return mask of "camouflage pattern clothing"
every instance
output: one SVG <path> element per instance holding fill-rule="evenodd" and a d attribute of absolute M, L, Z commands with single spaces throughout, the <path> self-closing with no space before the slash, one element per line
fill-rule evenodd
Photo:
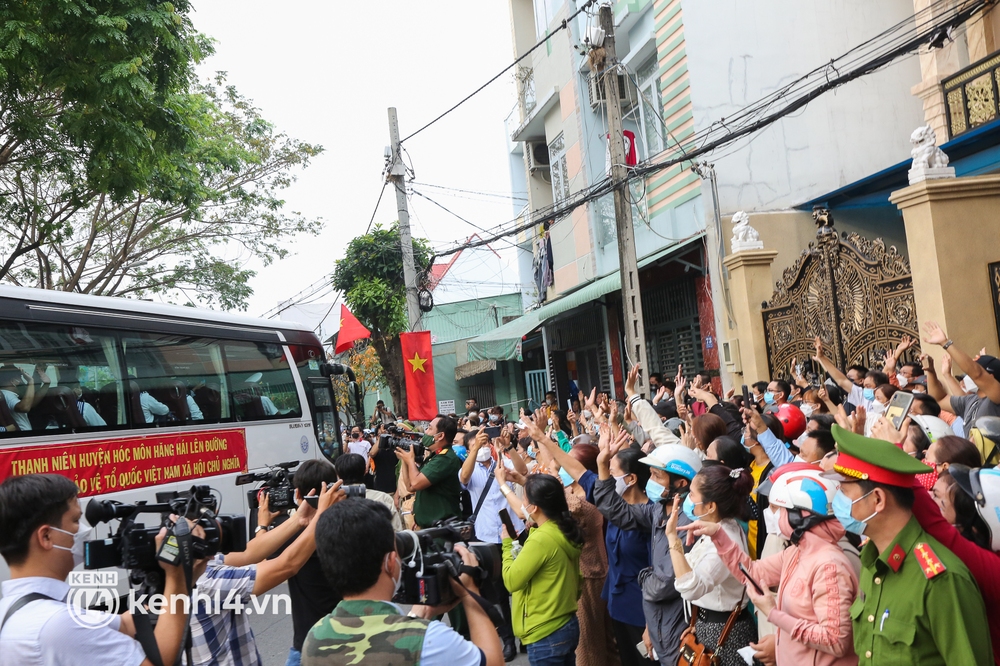
<path fill-rule="evenodd" d="M 415 666 L 420 663 L 426 631 L 431 621 L 402 615 L 396 607 L 389 603 L 370 600 L 355 601 L 341 601 L 330 614 L 317 623 L 309 632 L 302 649 L 302 665 L 307 666 L 345 666 L 359 664 L 378 666 Z"/>

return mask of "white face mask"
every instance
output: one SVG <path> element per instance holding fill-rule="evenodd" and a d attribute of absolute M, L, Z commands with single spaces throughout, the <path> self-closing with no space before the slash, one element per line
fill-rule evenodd
<path fill-rule="evenodd" d="M 970 394 L 974 394 L 978 392 L 978 387 L 975 383 L 970 376 L 966 375 L 962 382 L 962 386 L 965 391 Z"/>
<path fill-rule="evenodd" d="M 626 491 L 630 487 L 625 480 L 626 475 L 612 477 L 615 479 L 616 485 L 615 491 L 619 496 L 623 496 Z"/>
<path fill-rule="evenodd" d="M 807 419 L 814 413 L 814 409 L 810 404 L 806 403 L 801 403 L 800 410 Z"/>
<path fill-rule="evenodd" d="M 480 463 L 485 463 L 491 459 L 491 453 L 488 447 L 483 447 L 478 450 L 476 460 Z"/>
<path fill-rule="evenodd" d="M 496 414 L 490 414 L 488 418 L 490 422 L 495 422 L 499 420 L 499 416 Z"/>
<path fill-rule="evenodd" d="M 591 411 L 586 409 L 583 409 L 581 413 L 584 418 L 589 420 L 593 416 Z"/>
<path fill-rule="evenodd" d="M 387 553 L 384 560 L 383 569 L 392 579 L 394 583 L 394 590 L 393 595 L 394 597 L 401 587 L 402 579 L 402 563 L 400 563 L 400 573 L 398 578 L 392 576 L 391 570 L 387 565 L 388 558 L 390 554 Z"/>
<path fill-rule="evenodd" d="M 548 425 L 551 426 L 554 424 L 553 419 L 549 418 L 548 421 Z"/>
<path fill-rule="evenodd" d="M 91 538 L 94 530 L 82 516 L 79 522 L 79 530 L 75 533 L 73 533 L 50 525 L 50 529 L 72 536 L 74 540 L 72 547 L 66 547 L 53 544 L 53 548 L 71 552 L 73 557 L 74 567 L 79 566 L 84 560 L 84 543 Z"/>
<path fill-rule="evenodd" d="M 901 374 L 897 374 L 896 377 L 899 384 L 899 389 L 905 388 L 908 382 L 908 378 Z"/>

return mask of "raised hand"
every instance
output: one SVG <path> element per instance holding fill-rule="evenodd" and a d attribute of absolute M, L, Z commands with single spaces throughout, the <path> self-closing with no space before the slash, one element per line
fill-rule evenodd
<path fill-rule="evenodd" d="M 814 340 L 815 356 L 813 357 L 813 361 L 820 362 L 820 359 L 824 357 L 824 350 L 823 343 L 820 336 L 815 336 Z"/>
<path fill-rule="evenodd" d="M 935 371 L 933 358 L 925 353 L 920 355 L 919 359 L 918 359 L 925 373 L 930 373 Z M 950 358 L 950 355 L 947 357 Z"/>
<path fill-rule="evenodd" d="M 946 334 L 940 326 L 935 321 L 927 321 L 924 325 L 924 332 L 923 341 L 929 344 L 943 345 L 947 342 L 948 338 Z"/>
<path fill-rule="evenodd" d="M 953 363 L 950 354 L 943 354 L 941 361 L 941 368 L 942 374 L 947 375 L 952 375 L 952 371 Z"/>
<path fill-rule="evenodd" d="M 630 370 L 626 379 L 625 388 L 626 395 L 630 397 L 636 394 L 635 386 L 638 380 L 638 375 L 641 368 L 641 363 L 636 363 Z"/>
<path fill-rule="evenodd" d="M 909 349 L 916 344 L 916 339 L 915 339 L 908 335 L 903 335 L 900 342 L 895 349 L 895 356 L 898 358 Z"/>
<path fill-rule="evenodd" d="M 630 435 L 627 431 L 623 430 L 610 442 L 609 452 L 611 457 L 615 455 L 624 447 L 629 443 Z"/>

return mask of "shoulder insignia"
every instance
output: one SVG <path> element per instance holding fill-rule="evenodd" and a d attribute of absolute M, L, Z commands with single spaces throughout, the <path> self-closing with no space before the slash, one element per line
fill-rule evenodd
<path fill-rule="evenodd" d="M 895 574 L 899 570 L 905 560 L 906 554 L 899 544 L 896 544 L 887 558 L 889 566 Z"/>
<path fill-rule="evenodd" d="M 915 547 L 914 551 L 924 574 L 927 579 L 931 579 L 946 571 L 946 567 L 939 559 L 931 548 L 927 543 L 918 543 Z"/>

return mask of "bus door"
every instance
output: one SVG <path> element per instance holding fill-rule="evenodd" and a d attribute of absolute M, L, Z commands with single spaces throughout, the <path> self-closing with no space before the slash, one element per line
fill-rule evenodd
<path fill-rule="evenodd" d="M 324 456 L 332 462 L 341 454 L 340 421 L 333 396 L 332 383 L 328 377 L 311 377 L 306 380 L 305 387 L 312 415 L 318 445 Z"/>

